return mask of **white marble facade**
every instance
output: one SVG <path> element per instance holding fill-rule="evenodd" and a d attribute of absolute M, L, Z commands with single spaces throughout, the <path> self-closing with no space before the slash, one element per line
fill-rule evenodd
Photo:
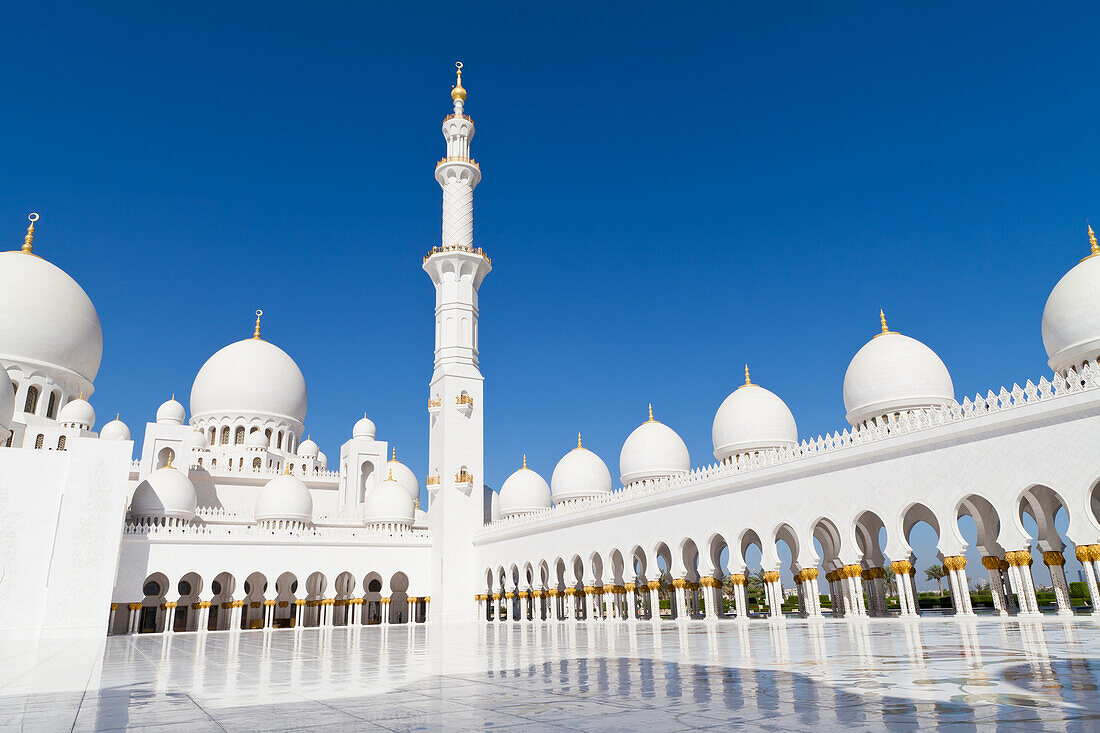
<path fill-rule="evenodd" d="M 478 359 L 478 292 L 492 265 L 474 238 L 472 200 L 482 172 L 470 152 L 474 133 L 460 71 L 443 129 L 447 154 L 435 167 L 443 204 L 442 240 L 421 263 L 435 289 L 435 349 L 426 403 L 429 420 L 429 464 L 416 471 L 402 463 L 368 415 L 358 421 L 331 463 L 306 430 L 307 381 L 288 352 L 263 337 L 260 311 L 251 333 L 214 353 L 194 377 L 187 408 L 173 396 L 158 407 L 134 459 L 130 428 L 117 417 L 99 428 L 91 400 L 104 344 L 93 302 L 72 278 L 34 251 L 34 216 L 21 251 L 0 253 L 0 356 L 13 388 L 0 391 L 0 601 L 23 612 L 0 616 L 0 633 L 123 634 L 488 620 L 638 619 L 653 615 L 660 565 L 669 570 L 674 618 L 748 618 L 744 590 L 746 549 L 759 547 L 773 617 L 782 599 L 777 542 L 790 547 L 801 617 L 822 616 L 819 592 L 831 595 L 833 617 L 892 616 L 883 596 L 887 569 L 900 579 L 900 616 L 917 615 L 909 531 L 919 520 L 933 525 L 959 617 L 971 615 L 967 576 L 985 575 L 993 589 L 999 615 L 1038 616 L 1032 568 L 1041 561 L 1051 569 L 1059 614 L 1073 614 L 1062 565 L 1068 551 L 1081 560 L 1094 603 L 1100 551 L 1100 366 L 1100 319 L 1092 302 L 1100 284 L 1100 249 L 1090 228 L 1090 253 L 1054 287 L 1041 321 L 1050 370 L 1023 382 L 959 400 L 944 362 L 923 342 L 881 326 L 853 358 L 843 385 L 848 426 L 828 436 L 802 440 L 788 405 L 750 377 L 718 405 L 712 428 L 715 464 L 693 464 L 686 444 L 653 414 L 623 441 L 617 482 L 605 462 L 578 442 L 546 479 L 525 463 L 494 495 L 484 487 L 483 382 Z M 983 567 L 966 567 L 961 516 L 974 518 Z M 1069 528 L 1060 534 L 1053 518 L 1064 510 Z M 1021 515 L 1034 518 L 1038 533 L 1028 534 Z"/>

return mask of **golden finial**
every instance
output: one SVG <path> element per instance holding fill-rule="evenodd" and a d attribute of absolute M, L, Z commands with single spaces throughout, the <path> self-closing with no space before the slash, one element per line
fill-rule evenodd
<path fill-rule="evenodd" d="M 171 398 L 172 401 L 176 400 L 175 399 L 175 395 L 176 394 L 172 393 Z"/>
<path fill-rule="evenodd" d="M 290 470 L 290 466 L 289 462 L 284 462 L 284 471 L 283 475 L 291 475 Z"/>
<path fill-rule="evenodd" d="M 260 332 L 261 316 L 263 315 L 263 311 L 258 309 L 255 312 L 256 318 L 253 339 L 261 339 Z"/>
<path fill-rule="evenodd" d="M 579 431 L 578 433 L 577 448 L 579 449 L 583 448 L 582 442 L 581 439 L 581 434 Z"/>
<path fill-rule="evenodd" d="M 414 501 L 414 511 L 419 509 L 419 498 L 417 497 Z"/>
<path fill-rule="evenodd" d="M 457 72 L 457 83 L 452 89 L 451 95 L 453 100 L 458 101 L 465 102 L 467 94 L 462 85 L 462 70 L 463 66 L 462 62 L 456 62 L 455 64 Z"/>
<path fill-rule="evenodd" d="M 1090 224 L 1088 224 L 1088 233 L 1091 252 L 1090 257 L 1100 254 L 1100 245 L 1098 245 L 1097 238 Z"/>
<path fill-rule="evenodd" d="M 652 405 L 653 404 L 649 403 L 649 415 L 647 423 L 648 422 L 655 422 Z"/>
<path fill-rule="evenodd" d="M 173 468 L 172 462 L 174 455 L 173 451 L 169 450 L 167 456 L 167 460 L 165 468 Z"/>
<path fill-rule="evenodd" d="M 526 460 L 526 456 L 527 455 L 523 454 L 522 468 L 525 469 L 527 468 Z"/>
<path fill-rule="evenodd" d="M 36 213 L 31 213 L 28 217 L 30 223 L 27 229 L 23 246 L 22 247 L 22 252 L 30 254 L 33 253 L 33 243 L 35 227 L 34 224 L 39 219 L 39 215 Z"/>
<path fill-rule="evenodd" d="M 116 416 L 115 421 L 120 420 L 120 413 L 117 413 L 116 411 Z"/>
<path fill-rule="evenodd" d="M 392 449 L 392 454 L 391 461 L 396 461 L 396 448 L 394 445 Z"/>
<path fill-rule="evenodd" d="M 84 392 L 85 391 L 81 390 L 78 398 L 79 399 L 83 400 L 84 398 Z"/>
<path fill-rule="evenodd" d="M 392 467 L 388 468 L 388 473 L 387 480 L 391 481 L 393 480 L 392 473 Z"/>
<path fill-rule="evenodd" d="M 888 329 L 886 318 L 882 309 L 880 309 L 880 319 L 881 329 L 880 333 L 875 335 L 875 337 L 887 334 L 895 333 Z"/>

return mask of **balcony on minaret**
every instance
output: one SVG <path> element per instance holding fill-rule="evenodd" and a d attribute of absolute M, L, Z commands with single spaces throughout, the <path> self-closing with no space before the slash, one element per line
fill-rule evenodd
<path fill-rule="evenodd" d="M 438 396 L 434 398 L 429 398 L 428 403 L 428 410 L 431 415 L 435 415 L 440 411 L 442 403 L 442 399 Z"/>
<path fill-rule="evenodd" d="M 455 475 L 455 484 L 458 489 L 468 492 L 472 487 L 474 480 L 473 474 L 469 473 L 464 467 Z"/>
<path fill-rule="evenodd" d="M 475 399 L 465 392 L 463 392 L 456 397 L 456 408 L 465 415 L 469 416 L 473 409 Z"/>
<path fill-rule="evenodd" d="M 433 492 L 438 490 L 440 486 L 441 482 L 441 477 L 437 474 L 429 475 L 426 480 L 426 484 L 429 492 Z"/>
<path fill-rule="evenodd" d="M 433 247 L 422 259 L 425 264 L 433 255 L 452 252 L 463 252 L 480 256 L 491 266 L 491 258 L 479 247 L 468 246 L 458 244 L 454 245 L 442 245 L 437 247 Z"/>

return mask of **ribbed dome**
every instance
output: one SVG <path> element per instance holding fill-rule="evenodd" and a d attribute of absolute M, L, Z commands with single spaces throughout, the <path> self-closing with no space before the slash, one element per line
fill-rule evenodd
<path fill-rule="evenodd" d="M 182 404 L 173 397 L 161 404 L 158 409 L 156 415 L 156 423 L 163 424 L 182 425 L 186 420 L 186 413 Z"/>
<path fill-rule="evenodd" d="M 533 512 L 548 508 L 552 505 L 552 499 L 550 487 L 539 474 L 527 468 L 525 459 L 524 466 L 506 479 L 500 490 L 499 505 L 500 517 L 505 518 L 515 515 Z"/>
<path fill-rule="evenodd" d="M 58 422 L 63 425 L 72 425 L 79 426 L 90 431 L 94 427 L 95 421 L 95 412 L 89 402 L 82 398 L 77 398 L 65 404 L 61 409 L 58 415 Z"/>
<path fill-rule="evenodd" d="M 677 433 L 667 426 L 653 419 L 651 411 L 650 420 L 642 424 L 631 433 L 623 444 L 620 455 L 620 470 L 622 484 L 627 485 L 639 481 L 672 476 L 688 472 L 690 468 L 690 458 L 686 445 Z"/>
<path fill-rule="evenodd" d="M 1075 266 L 1060 279 L 1048 297 L 1042 317 L 1042 339 L 1049 358 L 1048 363 L 1053 370 L 1060 373 L 1072 366 L 1079 367 L 1085 361 L 1096 360 L 1100 353 L 1100 308 L 1097 304 L 1097 295 L 1100 291 L 1100 256 L 1089 256 Z"/>
<path fill-rule="evenodd" d="M 795 420 L 790 410 L 778 396 L 763 387 L 746 381 L 723 401 L 715 416 L 712 427 L 712 439 L 715 457 L 721 461 L 737 454 L 796 445 L 798 436 Z"/>
<path fill-rule="evenodd" d="M 415 507 L 414 502 L 404 487 L 391 478 L 387 478 L 370 491 L 364 501 L 363 508 L 365 517 L 368 524 L 397 524 L 407 526 L 412 526 L 415 516 Z"/>
<path fill-rule="evenodd" d="M 420 489 L 418 480 L 413 471 L 404 464 L 394 458 L 394 459 L 387 462 L 386 467 L 387 472 L 409 495 L 413 501 L 419 501 Z"/>
<path fill-rule="evenodd" d="M 42 366 L 48 373 L 51 367 L 62 373 L 74 374 L 87 383 L 80 386 L 89 391 L 100 366 L 103 347 L 102 329 L 96 310 L 84 290 L 64 271 L 36 255 L 16 251 L 0 252 L 0 293 L 5 294 L 0 301 L 0 363 L 12 362 L 30 366 Z"/>
<path fill-rule="evenodd" d="M 581 446 L 578 435 L 578 446 L 565 455 L 558 463 L 553 471 L 550 484 L 553 501 L 557 503 L 612 493 L 612 478 L 607 466 L 596 454 Z"/>
<path fill-rule="evenodd" d="M 100 439 L 125 441 L 131 440 L 131 432 L 127 425 L 117 418 L 108 422 L 100 429 L 99 436 Z"/>
<path fill-rule="evenodd" d="M 954 400 L 953 384 L 947 368 L 935 352 L 921 342 L 899 333 L 885 332 L 879 334 L 861 348 L 853 358 L 844 377 L 843 394 L 848 422 L 853 425 L 894 413 L 952 404 Z"/>
<path fill-rule="evenodd" d="M 303 482 L 294 476 L 285 474 L 272 478 L 260 491 L 256 500 L 254 515 L 255 521 L 291 521 L 308 523 L 312 520 L 313 501 L 309 490 Z"/>
<path fill-rule="evenodd" d="M 245 439 L 245 448 L 262 449 L 268 449 L 270 441 L 263 430 L 256 430 L 249 433 Z"/>
<path fill-rule="evenodd" d="M 318 457 L 319 451 L 319 446 L 307 436 L 307 439 L 301 442 L 298 447 L 297 452 L 298 457 L 310 459 L 314 459 Z"/>
<path fill-rule="evenodd" d="M 172 467 L 163 467 L 153 472 L 136 487 L 130 506 L 130 514 L 140 517 L 168 517 L 189 520 L 194 517 L 197 507 L 197 497 L 195 487 L 184 473 Z"/>
<path fill-rule="evenodd" d="M 364 415 L 363 418 L 357 421 L 353 427 L 352 434 L 353 438 L 358 439 L 368 439 L 373 440 L 376 436 L 376 424 Z"/>
<path fill-rule="evenodd" d="M 193 419 L 225 415 L 254 415 L 292 420 L 301 423 L 306 415 L 307 397 L 305 380 L 295 362 L 280 348 L 262 339 L 252 338 L 230 344 L 217 352 L 203 365 L 195 379 L 191 393 L 191 411 Z"/>

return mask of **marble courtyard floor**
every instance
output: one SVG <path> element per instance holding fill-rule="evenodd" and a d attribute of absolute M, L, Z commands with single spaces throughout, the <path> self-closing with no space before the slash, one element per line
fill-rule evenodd
<path fill-rule="evenodd" d="M 147 729 L 153 731 L 365 730 L 384 731 L 497 729 L 635 731 L 749 728 L 760 730 L 1100 730 L 1100 624 L 1088 617 L 1064 620 L 951 619 L 838 621 L 635 623 L 622 622 L 373 627 L 126 636 L 94 640 L 0 641 L 0 730 L 71 731 Z"/>

